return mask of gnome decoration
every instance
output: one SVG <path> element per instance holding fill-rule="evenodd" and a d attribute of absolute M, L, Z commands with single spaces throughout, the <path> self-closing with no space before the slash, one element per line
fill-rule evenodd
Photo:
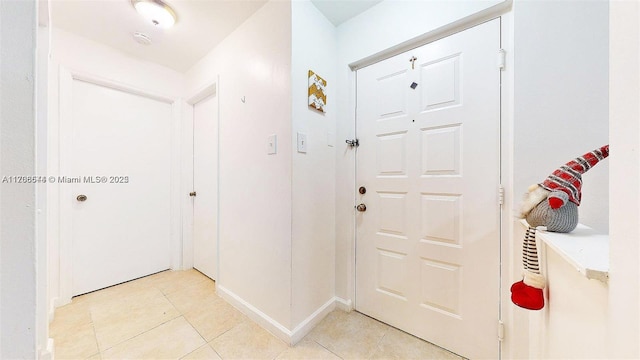
<path fill-rule="evenodd" d="M 578 223 L 578 208 L 581 198 L 582 175 L 609 155 L 609 145 L 605 145 L 565 164 L 551 174 L 544 182 L 530 186 L 523 202 L 519 217 L 525 219 L 529 225 L 523 241 L 523 280 L 515 283 L 511 287 L 511 298 L 513 303 L 523 308 L 533 310 L 541 310 L 544 306 L 544 299 L 543 292 L 546 282 L 544 277 L 540 272 L 535 237 L 536 227 L 546 225 L 547 231 L 565 233 L 573 231 Z"/>

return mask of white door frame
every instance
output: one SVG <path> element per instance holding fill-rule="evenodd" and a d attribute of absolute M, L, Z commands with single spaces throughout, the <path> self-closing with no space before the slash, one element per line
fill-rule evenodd
<path fill-rule="evenodd" d="M 387 49 L 350 63 L 349 86 L 350 97 L 349 108 L 353 110 L 351 114 L 352 133 L 357 139 L 357 111 L 355 102 L 357 89 L 357 81 L 356 70 L 418 47 L 438 40 L 497 18 L 501 19 L 501 38 L 502 48 L 506 50 L 506 66 L 502 73 L 500 120 L 501 133 L 500 138 L 501 147 L 500 154 L 500 182 L 504 189 L 504 200 L 500 217 L 500 256 L 501 260 L 500 277 L 500 320 L 507 325 L 517 319 L 523 321 L 529 321 L 514 313 L 513 307 L 505 306 L 510 303 L 509 291 L 505 291 L 519 275 L 517 259 L 513 255 L 513 245 L 511 240 L 514 236 L 514 220 L 512 216 L 514 212 L 513 175 L 513 84 L 514 78 L 513 55 L 513 31 L 512 0 L 507 0 L 484 10 L 419 36 Z M 355 171 L 357 158 L 354 153 L 351 165 L 353 169 L 351 187 L 349 191 L 353 210 L 349 262 L 347 266 L 347 288 L 349 299 L 344 300 L 344 309 L 349 311 L 355 309 L 356 281 L 356 213 L 355 209 L 356 201 L 357 175 Z M 520 346 L 528 347 L 528 326 L 506 326 L 504 336 L 508 339 L 500 342 L 500 358 L 509 358 L 515 347 Z M 509 341 L 510 327 L 520 333 L 525 340 Z"/>
<path fill-rule="evenodd" d="M 54 132 L 58 134 L 59 142 L 58 164 L 57 175 L 63 176 L 69 173 L 72 150 L 71 142 L 72 130 L 73 81 L 78 80 L 144 97 L 171 105 L 171 158 L 170 162 L 171 173 L 170 186 L 171 232 L 170 237 L 171 269 L 181 269 L 182 262 L 181 213 L 179 197 L 181 159 L 179 155 L 181 137 L 180 104 L 177 99 L 147 89 L 143 89 L 109 79 L 60 67 L 59 76 L 59 120 L 57 124 L 53 124 Z M 58 219 L 59 249 L 59 293 L 58 306 L 71 302 L 72 294 L 72 228 L 71 219 L 72 207 L 70 202 L 60 199 L 69 199 L 72 195 L 69 186 L 61 186 L 57 183 L 49 188 L 54 200 L 51 209 L 57 209 L 60 215 Z"/>
<path fill-rule="evenodd" d="M 186 195 L 193 190 L 194 158 L 194 108 L 196 104 L 210 96 L 216 96 L 217 108 L 217 118 L 218 136 L 219 138 L 220 119 L 220 104 L 218 84 L 219 84 L 219 76 L 216 76 L 216 80 L 210 82 L 187 98 L 183 119 L 182 150 L 182 184 L 181 194 L 183 213 L 182 219 L 183 257 L 183 269 L 189 269 L 193 267 L 194 253 L 194 234 L 193 230 L 194 222 L 194 215 L 193 198 Z M 216 263 L 216 285 L 220 279 L 219 265 L 219 226 L 216 229 L 216 248 L 218 249 Z M 219 188 L 217 189 L 218 195 L 218 217 L 215 222 L 219 225 Z M 216 139 L 218 148 L 218 156 L 217 163 L 219 164 L 219 139 Z M 217 174 L 219 181 L 219 170 Z"/>

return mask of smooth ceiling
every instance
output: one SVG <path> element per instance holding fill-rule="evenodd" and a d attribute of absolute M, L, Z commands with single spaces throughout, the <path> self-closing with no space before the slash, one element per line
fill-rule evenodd
<path fill-rule="evenodd" d="M 133 57 L 163 65 L 180 72 L 185 72 L 266 3 L 266 0 L 165 0 L 176 12 L 178 19 L 174 27 L 167 29 L 158 28 L 147 22 L 137 14 L 129 0 L 51 0 L 51 25 L 117 49 Z M 312 0 L 313 4 L 336 26 L 380 2 L 367 0 Z M 134 32 L 142 32 L 152 39 L 152 45 L 141 45 L 133 39 Z"/>

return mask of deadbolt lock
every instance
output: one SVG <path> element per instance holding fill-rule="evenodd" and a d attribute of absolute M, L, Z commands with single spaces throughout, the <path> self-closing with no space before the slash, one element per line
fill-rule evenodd
<path fill-rule="evenodd" d="M 357 205 L 356 207 L 357 211 L 362 212 L 366 211 L 366 205 L 361 203 L 362 204 Z"/>
<path fill-rule="evenodd" d="M 366 192 L 366 188 L 364 186 L 360 186 L 358 192 L 361 194 L 365 194 Z"/>

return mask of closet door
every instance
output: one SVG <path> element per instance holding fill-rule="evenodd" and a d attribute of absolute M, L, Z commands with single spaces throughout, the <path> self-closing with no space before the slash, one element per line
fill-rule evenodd
<path fill-rule="evenodd" d="M 136 94 L 88 82 L 72 79 L 69 119 L 62 119 L 69 125 L 67 138 L 71 143 L 62 145 L 68 150 L 63 158 L 66 179 L 58 178 L 62 196 L 61 202 L 71 203 L 71 218 L 62 221 L 70 221 L 72 240 L 72 295 L 82 294 L 170 268 L 170 177 L 171 173 L 170 154 L 171 147 L 170 128 L 172 113 L 172 104 Z"/>

